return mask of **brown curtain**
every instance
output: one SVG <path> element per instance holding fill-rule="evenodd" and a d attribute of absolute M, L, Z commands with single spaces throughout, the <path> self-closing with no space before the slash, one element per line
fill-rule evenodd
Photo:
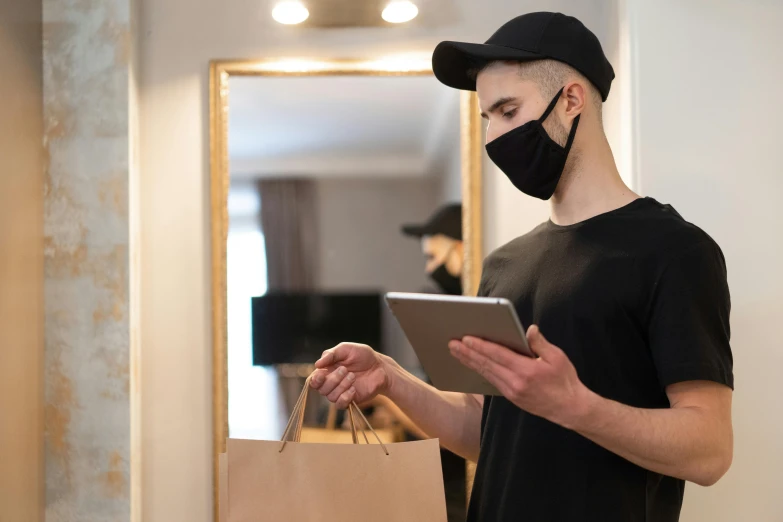
<path fill-rule="evenodd" d="M 261 227 L 265 242 L 269 291 L 288 292 L 304 292 L 314 290 L 316 285 L 316 272 L 319 262 L 315 186 L 314 181 L 299 179 L 258 180 L 257 187 L 261 203 L 260 207 Z M 286 375 L 279 371 L 279 386 L 288 414 L 292 411 L 304 383 L 304 379 L 296 375 Z M 310 407 L 305 410 L 305 421 L 309 426 L 317 422 L 319 394 L 310 394 L 308 401 Z"/>
<path fill-rule="evenodd" d="M 308 291 L 314 288 L 316 281 L 316 271 L 318 259 L 318 240 L 316 216 L 315 186 L 313 180 L 295 179 L 276 179 L 272 180 L 259 180 L 258 187 L 261 203 L 261 226 L 265 240 L 269 291 Z"/>

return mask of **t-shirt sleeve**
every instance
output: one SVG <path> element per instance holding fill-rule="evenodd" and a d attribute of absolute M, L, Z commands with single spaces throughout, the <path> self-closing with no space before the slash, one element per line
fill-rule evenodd
<path fill-rule="evenodd" d="M 648 335 L 652 354 L 661 384 L 665 387 L 678 382 L 697 380 L 706 380 L 721 383 L 733 388 L 733 361 L 730 343 L 730 331 L 729 318 L 731 305 L 724 258 L 718 246 L 709 239 L 692 246 L 666 262 L 655 283 L 651 305 Z"/>
<path fill-rule="evenodd" d="M 491 281 L 491 276 L 493 275 L 492 258 L 492 254 L 483 260 L 482 265 L 479 285 L 477 292 L 477 297 L 486 297 L 490 296 L 492 284 Z"/>

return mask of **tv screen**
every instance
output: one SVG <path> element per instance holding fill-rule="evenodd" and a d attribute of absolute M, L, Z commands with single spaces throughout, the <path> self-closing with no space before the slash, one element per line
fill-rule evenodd
<path fill-rule="evenodd" d="M 293 364 L 300 363 L 312 364 L 320 357 L 323 351 L 345 341 L 367 344 L 379 351 L 383 349 L 381 345 L 381 320 L 382 292 L 372 293 L 332 294 L 322 293 L 271 293 L 252 299 L 253 365 Z"/>

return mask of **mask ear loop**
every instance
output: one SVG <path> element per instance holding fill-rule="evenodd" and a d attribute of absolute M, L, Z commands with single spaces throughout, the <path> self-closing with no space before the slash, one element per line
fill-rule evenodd
<path fill-rule="evenodd" d="M 564 91 L 564 86 L 558 92 L 552 100 L 547 108 L 544 113 L 538 121 L 541 122 L 545 120 L 555 107 L 560 97 Z"/>
<path fill-rule="evenodd" d="M 573 143 L 581 114 L 576 116 L 573 122 L 564 150 L 567 156 Z M 564 91 L 564 86 L 558 92 L 551 102 L 542 116 L 538 121 L 541 123 L 545 120 L 555 107 L 560 97 Z"/>
<path fill-rule="evenodd" d="M 565 148 L 565 153 L 567 156 L 569 152 L 574 140 L 581 114 L 576 116 L 572 124 L 572 127 L 570 132 L 568 138 Z"/>

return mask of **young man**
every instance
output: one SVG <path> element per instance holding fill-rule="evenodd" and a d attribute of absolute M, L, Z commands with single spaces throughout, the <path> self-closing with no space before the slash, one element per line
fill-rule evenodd
<path fill-rule="evenodd" d="M 702 231 L 686 221 L 669 206 L 635 195 L 621 181 L 602 127 L 601 102 L 606 99 L 614 74 L 595 36 L 576 19 L 553 13 L 533 13 L 516 18 L 499 29 L 485 45 L 444 42 L 436 48 L 432 62 L 437 79 L 456 88 L 477 90 L 483 115 L 488 119 L 487 154 L 522 192 L 551 201 L 551 220 L 492 253 L 485 262 L 479 294 L 509 298 L 515 305 L 537 358 L 526 358 L 500 346 L 470 337 L 452 342 L 449 349 L 461 362 L 481 373 L 503 393 L 502 397 L 480 397 L 438 391 L 401 370 L 393 361 L 374 352 L 370 347 L 345 343 L 323 353 L 311 385 L 340 406 L 383 393 L 400 406 L 422 429 L 459 454 L 478 461 L 468 520 L 472 522 L 544 521 L 569 522 L 670 522 L 678 520 L 686 480 L 705 486 L 713 484 L 728 470 L 732 459 L 731 401 L 733 381 L 729 329 L 730 303 L 724 259 L 718 246 Z"/>
<path fill-rule="evenodd" d="M 463 295 L 461 278 L 464 261 L 464 245 L 462 239 L 462 209 L 460 203 L 445 205 L 436 210 L 425 223 L 416 225 L 406 225 L 402 227 L 403 234 L 421 240 L 422 251 L 426 258 L 425 271 L 443 293 L 451 295 Z"/>

